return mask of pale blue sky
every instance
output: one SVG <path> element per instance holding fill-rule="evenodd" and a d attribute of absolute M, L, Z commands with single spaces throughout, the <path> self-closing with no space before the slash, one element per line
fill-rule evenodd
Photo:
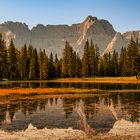
<path fill-rule="evenodd" d="M 84 20 L 86 16 L 90 15 L 98 17 L 100 19 L 105 19 L 109 20 L 109 22 L 113 24 L 114 28 L 118 31 L 123 32 L 130 30 L 140 30 L 140 0 L 0 0 L 0 21 L 1 23 L 5 21 L 17 21 L 24 22 L 30 26 L 30 28 L 35 25 L 39 23 L 46 25 L 47 24 L 69 24 L 76 23 L 80 22 Z"/>

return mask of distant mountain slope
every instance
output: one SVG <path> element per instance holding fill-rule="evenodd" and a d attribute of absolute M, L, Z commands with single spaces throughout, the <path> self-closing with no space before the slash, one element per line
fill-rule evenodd
<path fill-rule="evenodd" d="M 115 50 L 119 51 L 122 46 L 126 47 L 128 43 L 128 40 L 133 36 L 136 38 L 138 35 L 140 40 L 140 31 L 132 32 L 127 32 L 123 34 L 117 33 L 114 29 L 112 25 L 106 20 L 100 19 L 95 18 L 97 17 L 88 16 L 82 23 L 74 24 L 70 26 L 66 25 L 47 25 L 45 26 L 41 24 L 39 24 L 30 30 L 28 26 L 24 23 L 14 22 L 6 22 L 2 24 L 0 24 L 0 31 L 3 35 L 6 41 L 7 46 L 8 46 L 11 39 L 11 38 L 14 39 L 14 44 L 15 42 L 16 47 L 20 48 L 26 43 L 27 45 L 32 44 L 34 47 L 39 48 L 46 49 L 46 51 L 49 55 L 50 52 L 57 53 L 60 58 L 61 55 L 65 45 L 65 41 L 67 40 L 72 45 L 74 50 L 78 52 L 81 56 L 82 55 L 84 44 L 87 39 L 91 40 L 92 39 L 94 43 L 94 44 L 98 44 L 100 51 L 100 53 L 111 52 L 115 49 Z"/>

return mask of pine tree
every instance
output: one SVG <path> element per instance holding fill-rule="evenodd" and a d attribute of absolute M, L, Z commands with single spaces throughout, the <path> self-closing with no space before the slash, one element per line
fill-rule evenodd
<path fill-rule="evenodd" d="M 49 58 L 49 78 L 54 78 L 54 77 L 55 73 L 54 75 L 55 70 L 54 67 L 53 56 L 52 51 Z"/>
<path fill-rule="evenodd" d="M 49 60 L 47 55 L 46 54 L 45 50 L 43 50 L 43 59 L 42 72 L 42 79 L 45 80 L 49 78 Z"/>
<path fill-rule="evenodd" d="M 39 79 L 42 80 L 43 78 L 43 53 L 41 49 L 39 49 L 38 57 L 39 65 Z"/>
<path fill-rule="evenodd" d="M 68 67 L 67 65 L 68 71 L 68 77 L 72 78 L 73 77 L 75 76 L 75 71 L 74 73 L 75 69 L 75 66 L 76 56 L 74 52 L 73 51 L 72 47 L 70 46 L 69 46 L 67 55 L 68 59 Z"/>
<path fill-rule="evenodd" d="M 32 45 L 29 45 L 28 48 L 27 52 L 27 56 L 29 59 L 30 60 L 31 60 L 33 53 L 33 49 Z"/>
<path fill-rule="evenodd" d="M 70 63 L 68 66 L 69 59 L 69 55 L 70 47 L 69 42 L 66 41 L 65 43 L 65 47 L 62 55 L 62 68 L 61 69 L 62 73 L 62 77 L 69 77 L 69 74 L 68 71 Z"/>
<path fill-rule="evenodd" d="M 115 52 L 117 51 L 113 51 L 113 52 L 111 60 L 111 76 L 115 77 L 118 76 L 118 53 Z"/>
<path fill-rule="evenodd" d="M 27 49 L 26 44 L 21 48 L 20 55 L 20 63 L 19 63 L 20 77 L 21 79 L 26 80 L 28 79 L 28 73 L 27 60 Z"/>
<path fill-rule="evenodd" d="M 102 58 L 100 61 L 99 68 L 99 70 L 98 75 L 102 77 L 103 77 L 105 72 L 104 73 L 103 60 Z"/>
<path fill-rule="evenodd" d="M 76 64 L 75 69 L 75 77 L 81 77 L 81 73 L 82 65 L 81 58 L 80 60 L 79 54 L 76 54 L 76 62 L 75 66 Z"/>
<path fill-rule="evenodd" d="M 95 65 L 94 76 L 98 76 L 99 64 L 100 57 L 99 48 L 97 44 L 95 44 Z"/>
<path fill-rule="evenodd" d="M 7 78 L 8 68 L 7 56 L 7 52 L 5 43 L 3 39 L 2 38 L 2 34 L 0 34 L 0 79 L 5 78 Z"/>
<path fill-rule="evenodd" d="M 84 53 L 82 59 L 82 76 L 85 77 L 89 77 L 90 75 L 89 76 L 90 71 L 89 62 L 89 41 L 87 40 L 84 47 Z"/>
<path fill-rule="evenodd" d="M 11 40 L 10 45 L 8 49 L 8 69 L 9 73 L 8 71 L 8 76 L 10 80 L 17 80 L 19 77 L 18 62 L 17 58 L 16 51 L 15 47 L 13 43 L 13 40 Z"/>
<path fill-rule="evenodd" d="M 29 45 L 27 51 L 27 67 L 28 79 L 30 79 L 29 77 L 30 73 L 29 75 L 30 71 L 30 64 L 32 57 L 33 53 L 33 49 L 32 45 Z"/>
<path fill-rule="evenodd" d="M 95 50 L 92 40 L 91 42 L 91 46 L 89 48 L 89 76 L 92 77 L 95 75 Z"/>
<path fill-rule="evenodd" d="M 39 79 L 39 64 L 38 59 L 37 50 L 35 49 L 34 48 L 32 58 L 31 59 L 30 66 L 29 79 L 35 80 Z"/>
<path fill-rule="evenodd" d="M 107 52 L 105 55 L 104 53 L 103 60 L 103 66 L 104 76 L 109 76 L 110 75 L 109 70 L 109 54 Z"/>
<path fill-rule="evenodd" d="M 128 66 L 130 73 L 130 75 L 135 75 L 136 73 L 136 61 L 138 54 L 138 45 L 133 39 L 132 37 L 131 39 L 127 49 L 127 54 Z"/>
<path fill-rule="evenodd" d="M 42 72 L 42 79 L 45 80 L 49 78 L 49 60 L 46 54 L 45 50 L 43 50 L 43 59 Z"/>
<path fill-rule="evenodd" d="M 54 69 L 55 69 L 55 78 L 59 78 L 61 73 L 60 70 L 60 63 L 58 59 L 57 54 L 55 54 Z"/>
<path fill-rule="evenodd" d="M 63 49 L 62 60 L 62 70 L 61 68 L 62 73 L 62 77 L 68 77 L 68 70 L 67 66 L 68 62 L 67 53 L 69 45 L 69 44 L 66 40 L 64 51 Z"/>
<path fill-rule="evenodd" d="M 124 48 L 122 47 L 119 59 L 119 69 L 118 67 L 119 72 L 119 76 L 127 76 L 128 74 L 128 69 L 127 66 L 128 68 L 127 63 L 128 63 L 127 60 L 127 53 L 126 48 Z"/>

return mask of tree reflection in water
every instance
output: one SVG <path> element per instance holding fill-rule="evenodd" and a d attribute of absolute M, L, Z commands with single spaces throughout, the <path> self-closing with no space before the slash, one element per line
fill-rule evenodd
<path fill-rule="evenodd" d="M 44 99 L 22 100 L 12 101 L 8 103 L 4 103 L 0 105 L 0 128 L 8 130 L 21 130 L 27 128 L 28 124 L 31 123 L 39 128 L 43 128 L 47 126 L 49 128 L 65 128 L 72 127 L 76 129 L 84 129 L 87 131 L 97 131 L 95 132 L 101 131 L 106 132 L 110 130 L 113 126 L 116 121 L 122 119 L 122 118 L 128 121 L 136 122 L 140 121 L 140 93 L 117 93 L 119 94 L 105 95 L 94 95 L 89 97 L 79 98 L 54 98 Z M 83 126 L 80 125 L 83 124 Z"/>

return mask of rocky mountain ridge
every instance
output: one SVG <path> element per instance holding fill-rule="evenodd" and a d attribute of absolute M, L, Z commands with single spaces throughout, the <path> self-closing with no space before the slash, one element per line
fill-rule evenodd
<path fill-rule="evenodd" d="M 16 22 L 7 22 L 0 24 L 0 31 L 3 35 L 3 36 L 6 41 L 6 45 L 8 46 L 12 38 L 16 47 L 20 48 L 25 44 L 29 45 L 30 44 L 34 45 L 33 46 L 33 47 L 45 49 L 48 54 L 50 54 L 50 52 L 57 53 L 60 58 L 65 45 L 65 41 L 69 41 L 71 45 L 75 51 L 82 55 L 83 51 L 84 44 L 87 39 L 92 40 L 93 40 L 93 43 L 98 45 L 101 54 L 103 54 L 107 52 L 113 52 L 113 50 L 118 50 L 116 51 L 120 52 L 121 47 L 127 47 L 129 41 L 131 37 L 131 36 L 135 39 L 138 37 L 140 41 L 140 31 L 135 31 L 127 32 L 123 34 L 116 32 L 113 27 L 107 20 L 99 19 L 96 17 L 88 16 L 83 22 L 76 24 L 72 24 L 71 26 L 65 25 L 46 25 L 39 24 L 30 30 L 28 26 L 24 23 Z"/>

